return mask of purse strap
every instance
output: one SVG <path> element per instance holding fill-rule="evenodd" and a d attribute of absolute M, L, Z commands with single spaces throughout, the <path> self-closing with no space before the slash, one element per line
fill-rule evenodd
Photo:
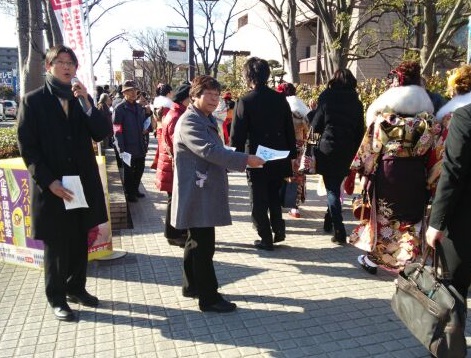
<path fill-rule="evenodd" d="M 435 250 L 430 246 L 427 245 L 426 251 L 422 256 L 420 263 L 420 268 L 422 269 L 425 267 L 427 259 L 431 256 L 433 261 L 432 265 L 435 277 L 439 277 L 443 279 L 447 280 L 451 279 L 451 277 L 446 260 L 443 248 L 440 242 L 437 241 L 435 244 Z M 438 269 L 441 268 L 441 272 L 442 273 L 438 274 Z"/>

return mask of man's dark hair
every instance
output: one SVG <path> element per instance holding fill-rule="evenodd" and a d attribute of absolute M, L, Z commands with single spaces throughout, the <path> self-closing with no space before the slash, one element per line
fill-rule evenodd
<path fill-rule="evenodd" d="M 338 69 L 340 70 L 336 70 L 332 78 L 328 83 L 328 88 L 345 89 L 355 89 L 357 86 L 357 80 L 349 69 Z"/>
<path fill-rule="evenodd" d="M 265 60 L 257 57 L 253 57 L 248 59 L 245 63 L 243 67 L 243 75 L 248 85 L 254 85 L 255 87 L 259 87 L 267 84 L 270 74 L 270 68 L 268 62 Z"/>
<path fill-rule="evenodd" d="M 76 67 L 78 67 L 78 60 L 73 50 L 70 48 L 63 45 L 57 45 L 48 49 L 45 59 L 45 63 L 50 66 L 51 64 L 52 66 L 53 61 L 56 60 L 60 53 L 68 53 Z"/>

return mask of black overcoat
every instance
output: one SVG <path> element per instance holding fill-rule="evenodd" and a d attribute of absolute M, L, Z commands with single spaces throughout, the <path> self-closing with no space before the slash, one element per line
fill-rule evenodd
<path fill-rule="evenodd" d="M 271 148 L 271 149 L 289 151 L 290 153 L 287 159 L 269 161 L 261 168 L 252 170 L 262 171 L 271 176 L 287 177 L 292 175 L 291 159 L 296 159 L 297 155 L 296 150 L 296 142 L 291 110 L 285 96 L 265 86 L 261 86 L 254 89 L 242 97 L 236 102 L 233 119 L 231 126 L 231 146 L 236 148 L 236 150 L 242 152 L 246 151 L 246 146 L 248 143 L 248 154 L 255 154 L 259 145 Z"/>
<path fill-rule="evenodd" d="M 461 270 L 465 270 L 461 274 L 466 276 L 465 281 L 470 280 L 471 256 L 471 240 L 470 235 L 471 203 L 471 104 L 456 110 L 453 114 L 445 144 L 445 150 L 441 173 L 433 203 L 429 224 L 435 229 L 444 230 L 445 236 L 452 241 L 459 256 L 463 263 Z"/>
<path fill-rule="evenodd" d="M 311 122 L 314 132 L 322 134 L 316 156 L 317 161 L 316 166 L 317 173 L 322 175 L 345 176 L 348 174 L 351 162 L 355 155 L 364 135 L 364 113 L 363 106 L 355 90 L 339 89 L 327 88 L 319 97 L 317 110 L 315 111 Z"/>
<path fill-rule="evenodd" d="M 92 108 L 91 116 L 87 116 L 83 111 L 78 100 L 74 98 L 69 101 L 68 118 L 65 114 L 58 99 L 44 86 L 25 95 L 20 103 L 18 118 L 18 141 L 20 152 L 31 177 L 32 235 L 34 239 L 45 240 L 58 240 L 57 229 L 64 221 L 63 219 L 66 213 L 64 202 L 49 190 L 49 185 L 55 180 L 61 180 L 63 175 L 79 175 L 83 186 L 84 192 L 89 208 L 85 209 L 74 209 L 81 211 L 81 229 L 87 230 L 108 220 L 103 190 L 91 139 L 98 142 L 112 134 L 112 125 L 110 120 L 104 117 L 96 107 Z"/>

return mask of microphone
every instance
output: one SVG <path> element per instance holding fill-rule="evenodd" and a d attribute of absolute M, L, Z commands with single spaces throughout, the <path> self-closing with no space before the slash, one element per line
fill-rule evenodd
<path fill-rule="evenodd" d="M 84 112 L 87 112 L 88 110 L 88 108 L 86 104 L 85 100 L 83 96 L 78 96 L 78 99 L 81 106 Z M 74 86 L 74 85 L 79 83 L 79 79 L 77 77 L 73 77 L 71 80 L 71 85 Z"/>

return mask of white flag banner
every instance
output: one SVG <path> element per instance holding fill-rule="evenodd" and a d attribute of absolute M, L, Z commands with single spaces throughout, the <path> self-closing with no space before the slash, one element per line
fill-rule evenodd
<path fill-rule="evenodd" d="M 78 59 L 79 66 L 77 72 L 77 76 L 81 82 L 85 85 L 90 94 L 94 94 L 94 86 L 93 67 L 91 61 L 91 50 L 86 33 L 86 28 L 84 20 L 83 11 L 82 0 L 50 0 L 56 16 L 63 38 L 64 45 L 70 47 L 75 53 Z"/>
<path fill-rule="evenodd" d="M 167 60 L 175 64 L 188 64 L 189 49 L 188 48 L 189 44 L 188 33 L 180 32 L 166 32 L 167 38 Z"/>

